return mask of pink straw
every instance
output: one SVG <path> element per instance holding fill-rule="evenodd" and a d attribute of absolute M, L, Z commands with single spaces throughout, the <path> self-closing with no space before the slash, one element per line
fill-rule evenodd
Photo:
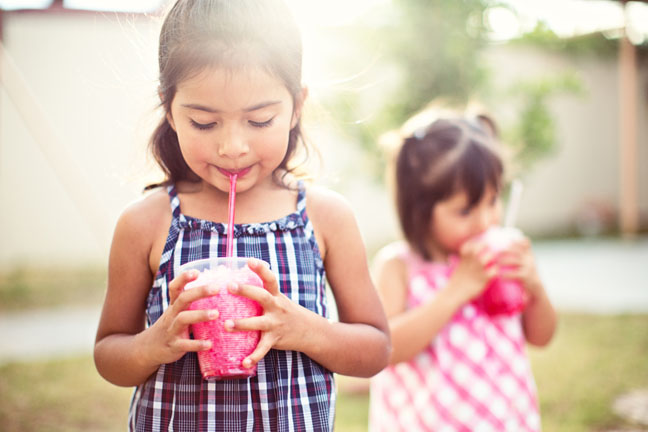
<path fill-rule="evenodd" d="M 230 186 L 228 206 L 228 217 L 227 236 L 226 257 L 233 257 L 233 242 L 234 238 L 233 231 L 234 226 L 235 206 L 236 186 L 237 174 L 230 174 Z"/>

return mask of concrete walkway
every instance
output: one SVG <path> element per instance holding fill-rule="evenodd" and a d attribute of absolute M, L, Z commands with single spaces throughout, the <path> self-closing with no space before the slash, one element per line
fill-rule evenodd
<path fill-rule="evenodd" d="M 0 340 L 0 364 L 20 360 L 33 360 L 79 354 L 87 354 L 92 351 L 100 313 L 100 307 L 72 307 L 21 312 L 0 315 L 0 332 L 3 336 Z"/>
<path fill-rule="evenodd" d="M 648 313 L 648 235 L 633 241 L 626 241 L 618 239 L 593 239 L 549 241 L 534 243 L 534 250 L 539 271 L 549 295 L 558 309 L 565 311 L 579 311 L 600 314 L 635 313 Z"/>
<path fill-rule="evenodd" d="M 648 313 L 648 236 L 633 241 L 589 239 L 537 242 L 534 246 L 538 267 L 550 297 L 558 309 L 568 311 L 578 311 L 600 314 L 633 313 Z M 100 312 L 100 306 L 81 308 L 65 308 L 49 310 L 38 310 L 0 315 L 0 363 L 18 360 L 49 358 L 59 356 L 91 353 Z"/>

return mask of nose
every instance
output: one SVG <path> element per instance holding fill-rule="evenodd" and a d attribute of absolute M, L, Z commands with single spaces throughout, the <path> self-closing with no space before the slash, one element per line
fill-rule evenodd
<path fill-rule="evenodd" d="M 237 158 L 245 154 L 249 151 L 249 147 L 244 136 L 236 126 L 231 126 L 224 128 L 218 139 L 218 152 L 219 156 L 231 158 Z"/>

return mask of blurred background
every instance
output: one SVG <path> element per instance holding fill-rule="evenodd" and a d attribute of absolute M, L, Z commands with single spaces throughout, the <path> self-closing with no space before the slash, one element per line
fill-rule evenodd
<path fill-rule="evenodd" d="M 548 430 L 646 430 L 648 422 L 648 368 L 644 365 L 648 349 L 648 10 L 648 2 L 603 0 L 353 0 L 288 0 L 304 32 L 304 81 L 310 90 L 305 122 L 306 135 L 321 150 L 323 162 L 319 180 L 346 196 L 354 208 L 371 258 L 377 249 L 400 236 L 389 190 L 384 181 L 385 157 L 378 143 L 381 136 L 433 101 L 479 105 L 496 119 L 511 157 L 509 175 L 521 179 L 525 188 L 516 224 L 532 238 L 541 273 L 551 297 L 564 316 L 557 339 L 548 349 L 532 354 Z M 0 0 L 0 332 L 14 335 L 0 342 L 0 423 L 12 430 L 122 430 L 129 391 L 111 387 L 95 375 L 89 355 L 105 284 L 105 271 L 113 226 L 124 206 L 141 197 L 143 187 L 160 176 L 146 154 L 147 140 L 161 113 L 157 109 L 157 38 L 168 0 Z M 364 430 L 366 395 L 364 383 L 341 380 L 341 388 L 348 390 L 341 403 L 338 430 Z M 56 418 L 56 404 L 75 405 L 80 398 L 86 402 L 77 414 Z M 554 384 L 556 367 L 564 371 L 563 388 Z M 37 381 L 43 385 L 39 396 L 24 391 Z M 82 383 L 60 397 L 70 380 Z M 37 407 L 46 417 L 26 415 Z M 584 385 L 574 394 L 573 379 Z M 56 381 L 48 371 L 61 369 Z M 607 372 L 595 374 L 586 365 Z M 7 396 L 20 387 L 20 396 Z"/>

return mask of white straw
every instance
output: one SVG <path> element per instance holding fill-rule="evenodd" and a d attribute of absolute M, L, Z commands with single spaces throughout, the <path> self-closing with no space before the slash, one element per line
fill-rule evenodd
<path fill-rule="evenodd" d="M 522 182 L 518 179 L 514 179 L 511 184 L 509 199 L 506 211 L 504 227 L 513 227 L 515 223 L 519 208 L 523 187 Z"/>

